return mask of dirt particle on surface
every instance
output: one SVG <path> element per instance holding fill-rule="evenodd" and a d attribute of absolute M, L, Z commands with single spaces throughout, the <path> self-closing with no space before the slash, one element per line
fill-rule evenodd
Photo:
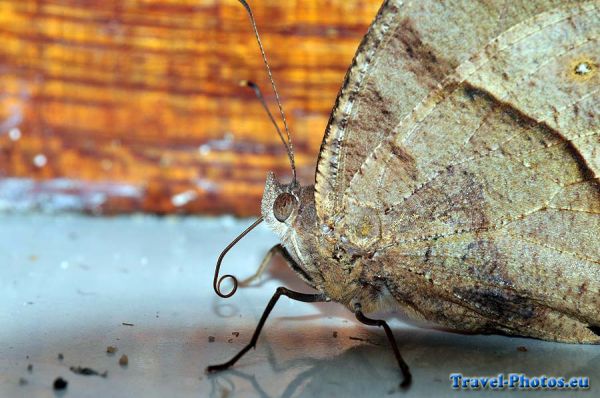
<path fill-rule="evenodd" d="M 113 346 L 108 346 L 106 349 L 106 353 L 109 354 L 113 354 L 117 352 L 118 350 L 118 348 Z"/>
<path fill-rule="evenodd" d="M 100 372 L 88 367 L 81 367 L 77 366 L 79 367 L 70 367 L 70 370 L 74 373 L 79 375 L 88 376 L 99 376 L 105 378 L 107 377 L 108 371 Z"/>
<path fill-rule="evenodd" d="M 59 353 L 57 357 L 59 361 L 62 361 L 64 358 L 63 354 L 61 353 Z"/>
<path fill-rule="evenodd" d="M 233 334 L 232 335 L 237 338 L 238 336 L 239 338 L 240 333 L 236 331 L 231 333 Z"/>
<path fill-rule="evenodd" d="M 28 364 L 27 367 L 28 372 L 32 372 L 33 370 L 33 366 L 32 364 Z"/>
<path fill-rule="evenodd" d="M 122 355 L 119 360 L 119 365 L 123 367 L 129 366 L 128 365 L 128 356 L 126 355 Z"/>
<path fill-rule="evenodd" d="M 127 326 L 135 326 L 134 324 L 126 322 L 122 322 L 122 325 Z"/>
<path fill-rule="evenodd" d="M 19 383 L 18 381 L 19 386 L 24 386 L 28 384 L 28 380 L 22 377 L 20 378 L 19 379 Z"/>
<path fill-rule="evenodd" d="M 332 336 L 334 337 L 332 338 L 336 338 L 338 337 L 338 333 L 337 331 L 333 331 Z"/>
<path fill-rule="evenodd" d="M 522 352 L 526 352 L 529 350 L 524 346 L 518 346 L 517 349 L 517 351 Z"/>
<path fill-rule="evenodd" d="M 53 389 L 56 390 L 62 390 L 66 389 L 68 385 L 68 381 L 67 381 L 61 377 L 59 377 L 55 379 L 53 383 Z"/>
<path fill-rule="evenodd" d="M 209 343 L 213 343 L 215 341 L 215 337 L 213 336 L 208 336 L 208 341 Z"/>

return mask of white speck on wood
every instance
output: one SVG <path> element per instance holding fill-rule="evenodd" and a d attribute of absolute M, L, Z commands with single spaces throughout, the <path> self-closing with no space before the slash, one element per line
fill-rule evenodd
<path fill-rule="evenodd" d="M 195 191 L 189 190 L 172 196 L 171 200 L 172 204 L 176 207 L 180 207 L 185 205 L 192 201 L 198 197 L 198 195 Z"/>

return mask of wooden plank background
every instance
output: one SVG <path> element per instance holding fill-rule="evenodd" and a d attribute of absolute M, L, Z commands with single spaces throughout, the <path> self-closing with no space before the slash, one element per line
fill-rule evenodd
<path fill-rule="evenodd" d="M 237 85 L 242 78 L 258 82 L 269 100 L 273 99 L 246 13 L 236 0 L 0 0 L 0 209 L 73 209 L 102 214 L 137 211 L 165 214 L 176 212 L 248 215 L 257 213 L 267 170 L 274 170 L 284 181 L 290 177 L 285 150 L 250 89 Z M 328 117 L 346 71 L 359 42 L 380 5 L 380 1 L 315 0 L 281 1 L 270 0 L 251 3 L 290 122 L 302 183 L 313 183 L 316 159 Z"/>

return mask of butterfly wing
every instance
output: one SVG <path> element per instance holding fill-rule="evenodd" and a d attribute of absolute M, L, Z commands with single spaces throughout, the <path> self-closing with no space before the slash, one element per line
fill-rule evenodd
<path fill-rule="evenodd" d="M 391 50 L 401 31 L 407 29 L 399 7 L 371 60 L 371 66 L 358 78 L 353 95 L 342 93 L 326 137 L 317 175 L 317 207 L 321 219 L 358 251 L 370 252 L 382 262 L 390 293 L 426 318 L 451 326 L 470 325 L 466 318 L 478 317 L 472 327 L 567 341 L 598 341 L 600 298 L 600 144 L 600 75 L 598 71 L 600 55 L 599 1 L 547 7 L 519 17 L 484 44 L 444 58 L 432 49 L 430 58 L 420 59 L 422 76 L 407 72 L 406 51 L 398 50 L 398 72 L 408 74 L 403 78 L 388 70 L 393 66 L 379 63 Z M 470 24 L 452 25 L 452 12 L 444 14 L 444 33 L 477 31 L 486 22 L 476 17 Z M 456 68 L 431 73 L 426 60 L 433 59 Z M 381 98 L 388 105 L 377 107 L 373 98 Z M 345 87 L 352 87 L 352 68 Z M 331 183 L 322 182 L 327 175 L 332 177 Z"/>
<path fill-rule="evenodd" d="M 321 221 L 331 226 L 335 223 L 335 216 L 341 212 L 341 200 L 351 179 L 358 171 L 365 159 L 380 142 L 391 133 L 394 127 L 456 68 L 501 33 L 522 21 L 565 3 L 565 0 L 551 0 L 479 2 L 456 0 L 442 2 L 430 1 L 406 2 L 399 0 L 386 0 L 361 44 L 349 69 L 332 113 L 321 147 L 316 173 L 315 196 L 317 213 Z"/>

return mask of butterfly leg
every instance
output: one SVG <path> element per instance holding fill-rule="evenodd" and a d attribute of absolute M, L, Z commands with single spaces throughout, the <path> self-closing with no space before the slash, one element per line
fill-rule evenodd
<path fill-rule="evenodd" d="M 321 293 L 317 294 L 307 294 L 293 291 L 283 287 L 279 287 L 269 302 L 262 315 L 252 337 L 250 342 L 230 360 L 222 364 L 207 366 L 207 372 L 214 372 L 224 370 L 232 366 L 248 351 L 252 348 L 255 348 L 260 333 L 268 317 L 278 300 L 282 295 L 298 301 L 311 303 L 312 302 L 325 302 L 330 300 L 326 295 Z"/>
<path fill-rule="evenodd" d="M 270 249 L 265 256 L 256 272 L 251 276 L 239 282 L 240 287 L 245 287 L 249 285 L 263 274 L 273 256 L 276 254 L 282 254 L 285 258 L 284 249 L 281 244 L 277 244 Z"/>
<path fill-rule="evenodd" d="M 403 359 L 401 355 L 392 332 L 388 324 L 383 320 L 377 320 L 366 317 L 361 310 L 361 306 L 358 302 L 355 306 L 355 315 L 358 321 L 366 325 L 383 327 L 389 342 L 392 347 L 395 356 L 403 376 L 403 382 L 399 385 L 403 388 L 408 387 L 411 383 L 412 377 L 408 366 Z"/>

